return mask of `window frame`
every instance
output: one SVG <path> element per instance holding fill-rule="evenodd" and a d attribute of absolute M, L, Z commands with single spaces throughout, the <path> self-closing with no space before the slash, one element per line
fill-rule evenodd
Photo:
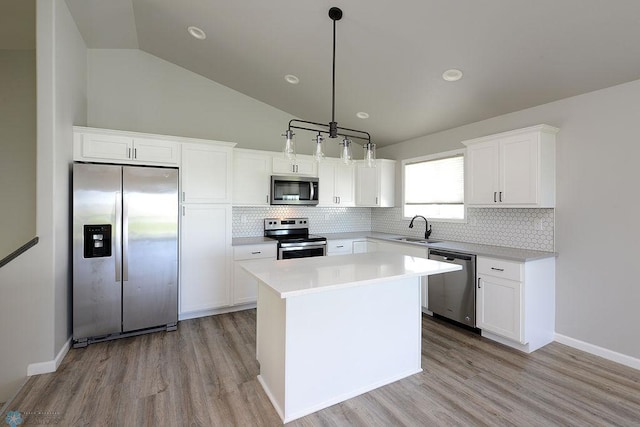
<path fill-rule="evenodd" d="M 402 185 L 401 189 L 402 195 L 402 207 L 401 205 L 403 219 L 408 220 L 412 218 L 412 217 L 405 216 L 405 168 L 407 164 L 411 164 L 442 159 L 458 156 L 463 156 L 463 174 L 464 172 L 463 189 L 464 198 L 463 207 L 463 218 L 426 218 L 431 222 L 460 223 L 468 223 L 468 218 L 467 205 L 466 201 L 467 195 L 467 178 L 466 174 L 467 164 L 466 149 L 459 149 L 406 159 L 401 161 L 402 169 Z"/>

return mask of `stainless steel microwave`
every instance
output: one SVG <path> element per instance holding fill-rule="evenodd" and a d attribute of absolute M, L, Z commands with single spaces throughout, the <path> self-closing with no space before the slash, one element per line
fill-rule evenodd
<path fill-rule="evenodd" d="M 319 182 L 318 178 L 312 177 L 290 176 L 271 176 L 271 205 L 318 205 L 318 196 Z"/>

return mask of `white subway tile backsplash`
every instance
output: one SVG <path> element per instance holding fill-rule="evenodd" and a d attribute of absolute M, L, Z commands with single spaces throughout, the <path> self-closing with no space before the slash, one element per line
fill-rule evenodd
<path fill-rule="evenodd" d="M 467 208 L 467 223 L 430 222 L 432 229 L 431 239 L 449 240 L 526 249 L 548 251 L 554 251 L 554 209 Z M 424 237 L 424 222 L 421 218 L 415 221 L 413 230 L 408 228 L 410 220 L 402 218 L 402 208 L 380 208 L 372 210 L 372 231 Z"/>
<path fill-rule="evenodd" d="M 535 250 L 554 251 L 554 209 L 468 208 L 468 222 L 461 223 L 430 222 L 432 229 L 431 238 Z M 283 206 L 270 207 L 233 207 L 233 237 L 250 237 L 263 235 L 263 219 L 268 218 L 291 217 L 308 217 L 310 221 L 310 232 L 315 234 L 363 231 L 373 231 L 421 237 L 424 233 L 424 224 L 421 219 L 417 220 L 413 229 L 408 229 L 409 219 L 402 219 L 402 208 L 330 208 Z"/>
<path fill-rule="evenodd" d="M 263 235 L 264 224 L 263 219 L 268 218 L 297 217 L 308 217 L 310 222 L 310 232 L 318 234 L 325 233 L 334 233 L 358 231 L 371 231 L 371 208 L 348 208 L 344 207 L 334 208 L 310 207 L 282 206 L 275 206 L 271 207 L 233 207 L 233 237 L 250 237 Z"/>

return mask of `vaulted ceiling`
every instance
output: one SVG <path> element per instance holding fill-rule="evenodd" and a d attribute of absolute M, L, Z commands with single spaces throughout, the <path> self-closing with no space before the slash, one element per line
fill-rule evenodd
<path fill-rule="evenodd" d="M 328 15 L 329 7 L 338 6 L 345 14 L 337 24 L 336 80 L 336 119 L 341 126 L 369 131 L 375 143 L 386 145 L 640 78 L 640 0 L 398 0 L 392 1 L 350 0 L 333 1 L 322 0 L 66 0 L 88 48 L 138 48 L 300 118 L 327 123 L 331 117 L 331 86 L 332 22 Z M 457 83 L 443 80 L 442 73 L 449 68 L 459 68 L 465 75 Z M 188 26 L 196 26 L 205 31 L 207 38 L 199 41 L 188 34 Z M 288 73 L 299 77 L 300 83 L 292 86 L 283 79 Z M 366 121 L 355 117 L 359 111 L 370 115 Z"/>

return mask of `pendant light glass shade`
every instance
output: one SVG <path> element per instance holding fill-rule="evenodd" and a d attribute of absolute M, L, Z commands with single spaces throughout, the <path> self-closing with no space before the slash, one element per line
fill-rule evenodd
<path fill-rule="evenodd" d="M 364 163 L 366 167 L 375 167 L 376 165 L 376 145 L 373 143 L 368 143 L 364 144 Z"/>
<path fill-rule="evenodd" d="M 316 144 L 315 150 L 313 155 L 314 159 L 318 162 L 322 161 L 325 157 L 322 144 L 324 139 L 321 133 L 319 132 L 315 138 Z"/>
<path fill-rule="evenodd" d="M 291 130 L 287 130 L 283 136 L 285 136 L 286 140 L 283 152 L 285 158 L 292 160 L 296 158 L 294 134 Z"/>
<path fill-rule="evenodd" d="M 342 145 L 340 157 L 342 161 L 346 164 L 351 164 L 353 157 L 352 158 L 351 140 L 344 138 L 341 144 Z"/>

